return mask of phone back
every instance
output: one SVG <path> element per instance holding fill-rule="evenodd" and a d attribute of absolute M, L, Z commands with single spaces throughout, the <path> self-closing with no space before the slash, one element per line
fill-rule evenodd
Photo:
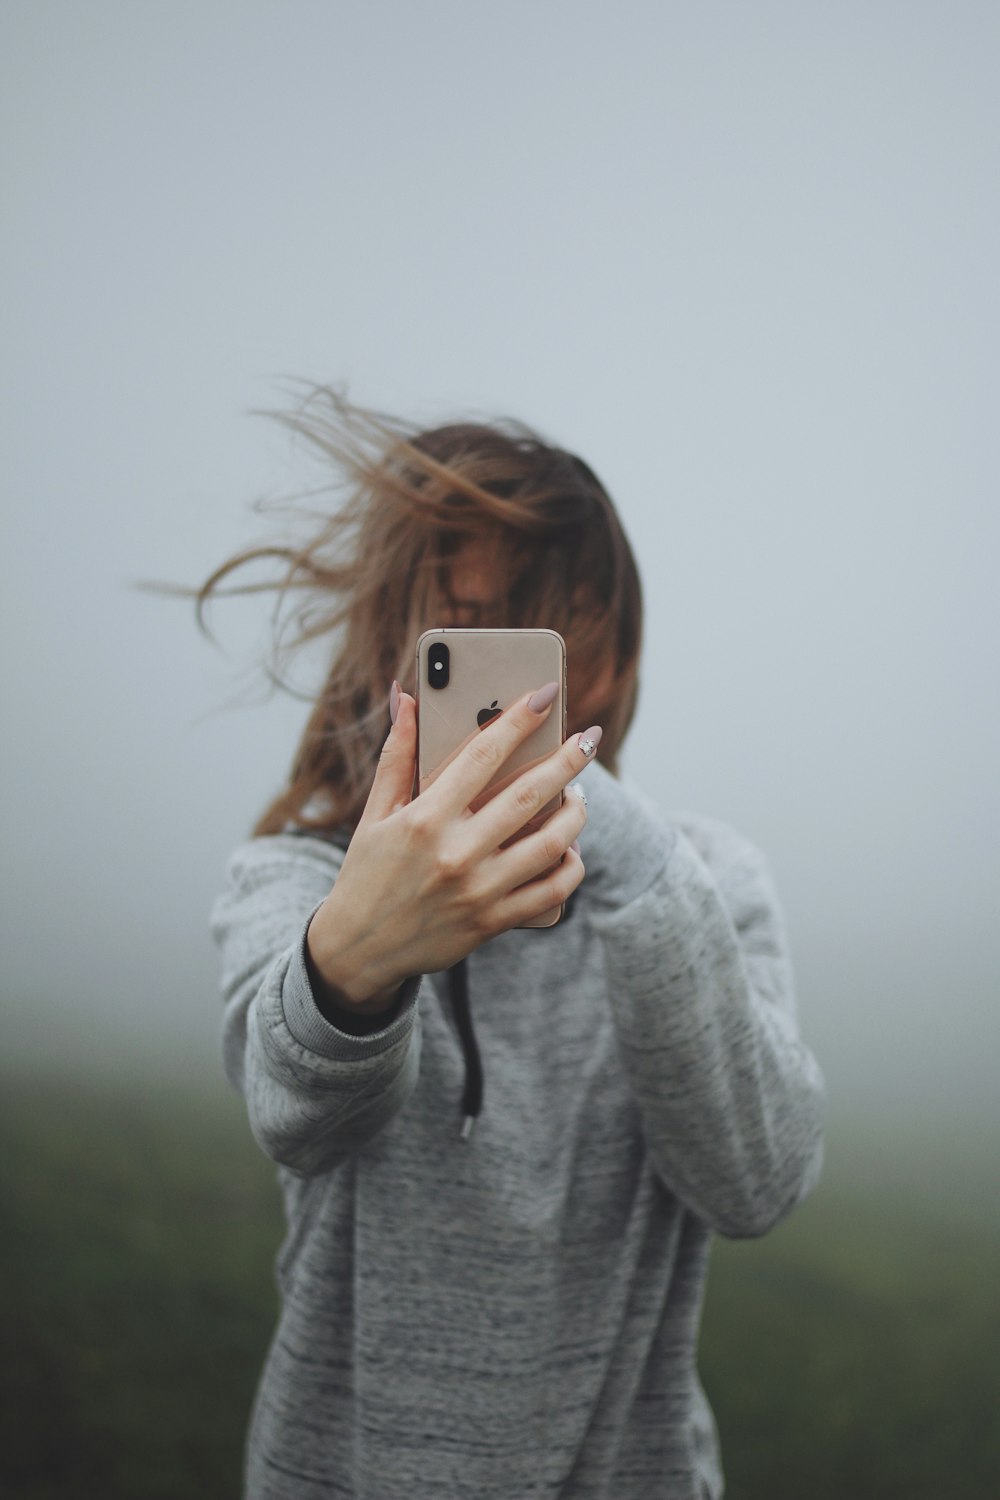
<path fill-rule="evenodd" d="M 529 691 L 555 680 L 560 690 L 550 715 L 534 734 L 519 746 L 471 806 L 475 811 L 527 768 L 556 750 L 566 735 L 566 644 L 557 632 L 544 629 L 475 629 L 455 627 L 430 630 L 421 635 L 417 645 L 418 754 L 418 792 L 424 792 L 451 761 L 491 719 Z M 544 807 L 519 836 L 529 832 L 561 804 L 561 794 Z M 553 925 L 541 920 L 529 925 Z"/>

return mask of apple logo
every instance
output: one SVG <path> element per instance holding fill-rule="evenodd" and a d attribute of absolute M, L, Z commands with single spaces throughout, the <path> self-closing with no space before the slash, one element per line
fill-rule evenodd
<path fill-rule="evenodd" d="M 477 725 L 481 728 L 502 712 L 498 705 L 498 700 L 493 700 L 492 704 L 488 707 L 481 708 L 477 715 Z"/>

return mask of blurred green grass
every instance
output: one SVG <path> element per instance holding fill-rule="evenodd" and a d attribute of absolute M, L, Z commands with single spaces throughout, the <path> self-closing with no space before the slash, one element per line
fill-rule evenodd
<path fill-rule="evenodd" d="M 0 1303 L 0 1492 L 27 1500 L 59 1500 L 92 1492 L 110 1500 L 176 1500 L 194 1493 L 225 1499 L 239 1496 L 243 1438 L 256 1380 L 276 1314 L 272 1260 L 283 1230 L 273 1170 L 249 1137 L 241 1102 L 224 1084 L 154 1077 L 140 1088 L 133 1074 L 71 1081 L 66 1074 L 8 1067 L 0 1080 L 0 1271 L 7 1294 Z M 730 1500 L 983 1500 L 996 1494 L 1000 1436 L 1000 1230 L 991 1142 L 987 1133 L 881 1137 L 858 1128 L 832 1140 L 824 1185 L 794 1217 L 760 1242 L 716 1243 L 703 1328 L 701 1372 L 720 1425 Z"/>

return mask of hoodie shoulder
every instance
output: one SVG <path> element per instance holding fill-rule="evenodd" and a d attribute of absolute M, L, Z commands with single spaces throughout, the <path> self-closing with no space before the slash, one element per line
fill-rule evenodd
<path fill-rule="evenodd" d="M 716 817 L 685 809 L 665 814 L 666 820 L 682 833 L 708 867 L 715 870 L 735 865 L 761 865 L 765 863 L 763 854 L 752 841 L 729 823 Z"/>

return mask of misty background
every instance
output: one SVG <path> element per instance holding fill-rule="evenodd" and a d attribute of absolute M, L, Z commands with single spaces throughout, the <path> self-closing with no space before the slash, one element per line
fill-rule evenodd
<path fill-rule="evenodd" d="M 41 2 L 6 4 L 0 17 L 0 160 L 2 164 L 3 722 L 3 1052 L 31 1064 L 221 1076 L 216 960 L 206 922 L 230 852 L 283 782 L 307 709 L 269 694 L 255 665 L 268 639 L 268 603 L 221 602 L 211 614 L 223 651 L 198 636 L 190 604 L 137 592 L 141 578 L 196 584 L 233 551 L 274 532 L 250 504 L 317 483 L 315 463 L 251 408 L 286 407 L 285 377 L 345 383 L 352 398 L 427 424 L 459 416 L 517 416 L 586 458 L 614 495 L 640 562 L 648 609 L 641 702 L 624 769 L 664 810 L 694 808 L 734 823 L 768 853 L 790 922 L 804 1032 L 828 1076 L 831 1123 L 871 1118 L 876 1154 L 906 1130 L 997 1126 L 997 649 L 999 8 L 989 3 L 790 4 L 326 3 L 218 0 L 202 5 Z"/>

